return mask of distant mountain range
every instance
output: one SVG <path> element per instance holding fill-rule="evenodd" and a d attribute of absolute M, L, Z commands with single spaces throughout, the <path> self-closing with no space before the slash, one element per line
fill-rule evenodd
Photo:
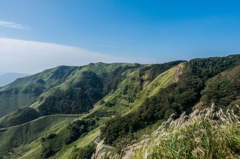
<path fill-rule="evenodd" d="M 30 74 L 15 73 L 0 73 L 0 87 L 3 86 L 4 86 L 14 81 L 18 78 L 29 76 Z"/>

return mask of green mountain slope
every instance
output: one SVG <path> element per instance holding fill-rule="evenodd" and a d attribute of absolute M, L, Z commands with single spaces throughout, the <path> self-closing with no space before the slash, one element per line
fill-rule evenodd
<path fill-rule="evenodd" d="M 0 117 L 4 117 L 3 116 L 8 114 L 21 107 L 28 106 L 35 102 L 39 95 L 51 88 L 64 82 L 71 72 L 77 68 L 77 67 L 60 66 L 55 68 L 43 71 L 43 72 L 30 76 L 22 78 L 20 78 L 9 84 L 1 88 L 0 93 Z"/>

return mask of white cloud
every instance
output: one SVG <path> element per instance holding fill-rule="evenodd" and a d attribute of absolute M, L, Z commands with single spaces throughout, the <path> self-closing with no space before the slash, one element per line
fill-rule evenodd
<path fill-rule="evenodd" d="M 85 65 L 91 62 L 95 63 L 97 62 L 114 63 L 112 62 L 146 63 L 155 63 L 160 61 L 156 59 L 137 57 L 122 57 L 103 53 L 95 52 L 80 48 L 62 45 L 48 43 L 28 41 L 11 39 L 4 38 L 0 38 L 0 72 L 12 72 L 29 73 L 33 74 L 44 70 L 50 68 L 55 67 L 61 65 L 78 66 Z"/>
<path fill-rule="evenodd" d="M 28 27 L 23 26 L 23 25 L 12 22 L 2 21 L 0 21 L 0 26 L 13 28 L 20 29 L 26 29 L 30 30 L 30 28 Z"/>

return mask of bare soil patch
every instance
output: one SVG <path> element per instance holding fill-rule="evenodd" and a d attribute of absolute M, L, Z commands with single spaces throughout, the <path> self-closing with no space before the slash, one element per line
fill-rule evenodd
<path fill-rule="evenodd" d="M 169 85 L 175 82 L 177 82 L 179 76 L 181 72 L 182 68 L 181 66 L 177 66 L 173 67 L 178 69 L 173 79 L 165 86 L 163 87 L 165 88 Z"/>
<path fill-rule="evenodd" d="M 40 112 L 38 108 L 38 107 L 33 108 L 35 109 L 35 112 L 36 110 L 39 114 Z"/>

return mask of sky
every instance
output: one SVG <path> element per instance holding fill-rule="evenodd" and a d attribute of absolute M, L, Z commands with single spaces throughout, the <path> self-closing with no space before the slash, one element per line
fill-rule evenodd
<path fill-rule="evenodd" d="M 205 0 L 198 1 L 188 0 L 124 0 L 35 0 L 0 0 L 0 73 L 7 72 L 25 73 L 32 74 L 54 67 L 61 65 L 79 66 L 87 64 L 91 62 L 103 62 L 110 63 L 114 62 L 149 63 L 160 63 L 178 60 L 189 60 L 195 58 L 201 58 L 221 56 L 226 56 L 240 53 L 240 1 L 227 1 L 219 0 L 217 1 Z"/>

